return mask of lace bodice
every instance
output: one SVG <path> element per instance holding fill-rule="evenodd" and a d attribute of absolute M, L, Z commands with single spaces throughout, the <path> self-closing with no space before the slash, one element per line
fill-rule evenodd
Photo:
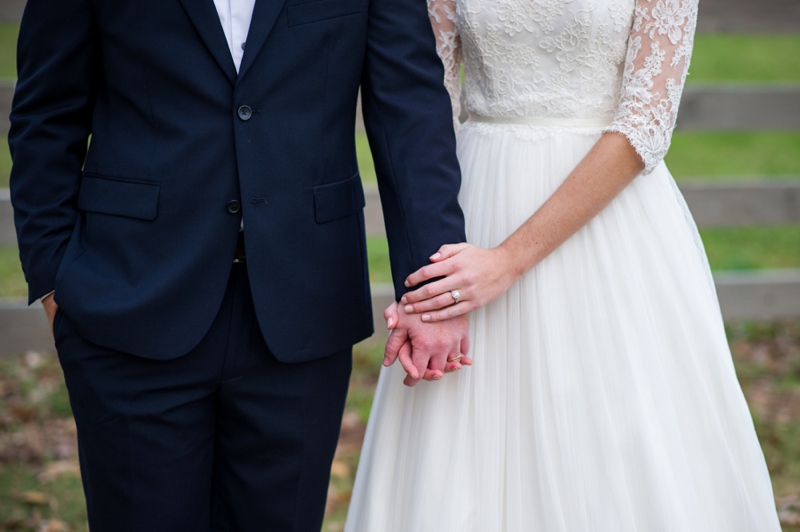
<path fill-rule="evenodd" d="M 504 117 L 605 119 L 610 124 L 605 130 L 619 132 L 628 138 L 645 163 L 645 172 L 651 171 L 667 153 L 690 60 L 696 23 L 698 0 L 428 0 L 429 12 L 437 41 L 437 49 L 445 67 L 445 83 L 451 96 L 455 117 L 460 114 L 461 77 L 459 65 L 464 64 L 465 104 L 471 114 L 489 117 Z"/>

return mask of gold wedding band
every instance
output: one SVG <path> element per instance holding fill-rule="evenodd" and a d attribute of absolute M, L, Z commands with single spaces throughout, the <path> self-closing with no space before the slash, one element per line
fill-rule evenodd
<path fill-rule="evenodd" d="M 460 354 L 459 356 L 452 358 L 448 358 L 447 361 L 448 363 L 452 362 L 456 362 L 460 360 L 461 359 L 463 355 Z"/>

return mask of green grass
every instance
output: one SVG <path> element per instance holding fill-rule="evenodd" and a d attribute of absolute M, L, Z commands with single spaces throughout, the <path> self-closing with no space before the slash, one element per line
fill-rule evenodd
<path fill-rule="evenodd" d="M 13 246 L 0 247 L 0 298 L 6 298 L 10 297 L 19 298 L 23 298 L 27 296 L 27 287 L 19 260 L 17 248 Z"/>
<path fill-rule="evenodd" d="M 19 530 L 23 531 L 34 530 L 33 524 L 36 530 L 66 530 L 52 525 L 48 529 L 48 521 L 57 520 L 68 525 L 73 532 L 88 532 L 85 503 L 80 476 L 76 474 L 62 475 L 44 484 L 38 477 L 38 469 L 23 463 L 0 464 L 0 519 L 0 523 L 11 527 L 0 526 L 0 530 Z M 29 499 L 44 496 L 48 502 L 42 504 L 32 504 Z"/>
<path fill-rule="evenodd" d="M 3 136 L 0 136 L 0 188 L 7 188 L 11 169 L 11 158 L 7 141 L 7 137 Z"/>
<path fill-rule="evenodd" d="M 671 149 L 666 159 L 669 167 L 678 180 L 695 177 L 740 177 L 744 178 L 768 176 L 797 178 L 800 174 L 800 133 L 772 132 L 753 133 L 678 133 L 674 135 Z M 362 180 L 366 183 L 376 183 L 374 166 L 365 133 L 356 136 L 356 143 Z M 0 137 L 0 188 L 7 187 L 11 164 L 6 137 Z"/>
<path fill-rule="evenodd" d="M 782 228 L 754 228 L 723 229 L 710 229 L 700 230 L 712 269 L 717 270 L 744 270 L 774 268 L 800 268 L 800 227 Z"/>
<path fill-rule="evenodd" d="M 800 81 L 800 35 L 738 35 L 698 34 L 696 38 L 688 83 L 718 83 L 722 82 L 745 83 L 776 83 Z"/>
<path fill-rule="evenodd" d="M 374 183 L 376 182 L 376 175 L 372 156 L 366 133 L 358 133 L 356 136 L 356 150 L 358 161 L 360 174 L 363 182 Z"/>
<path fill-rule="evenodd" d="M 0 23 L 0 78 L 16 78 L 16 46 L 19 30 L 19 24 L 4 23 Z"/>
<path fill-rule="evenodd" d="M 743 270 L 785 268 L 800 268 L 800 228 L 795 227 L 767 228 L 704 229 L 700 232 L 713 270 Z M 18 259 L 17 250 L 13 247 L 0 247 L 0 297 L 26 297 L 27 289 Z M 390 283 L 392 279 L 387 240 L 383 237 L 370 237 L 367 241 L 371 283 Z"/>
<path fill-rule="evenodd" d="M 695 132 L 689 133 L 675 132 L 670 151 L 666 158 L 667 165 L 678 180 L 700 177 L 748 178 L 769 176 L 771 178 L 800 178 L 800 133 L 790 132 L 761 132 L 745 133 L 733 132 L 717 133 Z M 366 183 L 376 183 L 373 161 L 370 154 L 366 134 L 357 134 L 356 141 L 362 180 Z"/>
<path fill-rule="evenodd" d="M 694 177 L 727 177 L 800 176 L 800 133 L 789 132 L 717 133 L 694 132 L 690 133 L 676 132 L 670 150 L 666 158 L 666 162 L 670 170 L 679 180 Z"/>
<path fill-rule="evenodd" d="M 733 35 L 699 34 L 696 38 L 689 83 L 732 82 L 792 82 L 800 81 L 800 36 L 792 35 Z M 15 51 L 19 28 L 17 24 L 0 23 L 0 77 L 15 77 Z"/>
<path fill-rule="evenodd" d="M 716 271 L 791 268 L 800 268 L 800 227 L 750 227 L 729 229 L 709 229 L 701 230 L 701 234 L 712 269 Z M 391 273 L 389 267 L 388 245 L 384 237 L 373 237 L 368 240 L 368 254 L 370 262 L 370 277 L 373 282 L 391 282 Z"/>
<path fill-rule="evenodd" d="M 370 272 L 370 281 L 373 283 L 389 283 L 392 281 L 389 256 L 388 243 L 385 237 L 368 237 L 367 244 L 368 257 Z"/>

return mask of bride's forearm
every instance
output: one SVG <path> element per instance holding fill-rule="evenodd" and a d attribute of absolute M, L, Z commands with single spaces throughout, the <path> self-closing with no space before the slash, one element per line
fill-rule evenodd
<path fill-rule="evenodd" d="M 498 247 L 509 257 L 509 262 L 515 276 L 520 276 L 544 259 L 604 209 L 644 168 L 643 162 L 625 137 L 617 133 L 605 133 L 551 197 L 515 232 Z"/>
<path fill-rule="evenodd" d="M 409 289 L 434 278 L 440 279 L 408 293 L 401 299 L 406 313 L 421 313 L 423 321 L 441 321 L 470 312 L 493 301 L 503 293 L 523 274 L 545 258 L 607 206 L 642 170 L 644 165 L 626 138 L 616 133 L 609 133 L 602 136 L 596 144 L 547 202 L 501 245 L 493 249 L 482 248 L 465 243 L 443 246 L 431 259 L 433 263 L 410 275 L 405 282 Z"/>

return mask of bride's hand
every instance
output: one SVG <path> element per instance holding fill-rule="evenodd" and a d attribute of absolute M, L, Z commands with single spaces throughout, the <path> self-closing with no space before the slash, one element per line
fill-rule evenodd
<path fill-rule="evenodd" d="M 422 320 L 432 322 L 446 320 L 470 312 L 487 304 L 502 295 L 520 276 L 515 270 L 511 255 L 502 247 L 486 249 L 469 244 L 443 245 L 438 252 L 431 257 L 432 264 L 424 267 L 409 276 L 405 282 L 405 287 L 412 287 L 431 279 L 444 278 L 406 294 L 401 300 L 406 313 L 422 314 Z M 455 303 L 453 291 L 458 291 L 459 301 Z"/>

